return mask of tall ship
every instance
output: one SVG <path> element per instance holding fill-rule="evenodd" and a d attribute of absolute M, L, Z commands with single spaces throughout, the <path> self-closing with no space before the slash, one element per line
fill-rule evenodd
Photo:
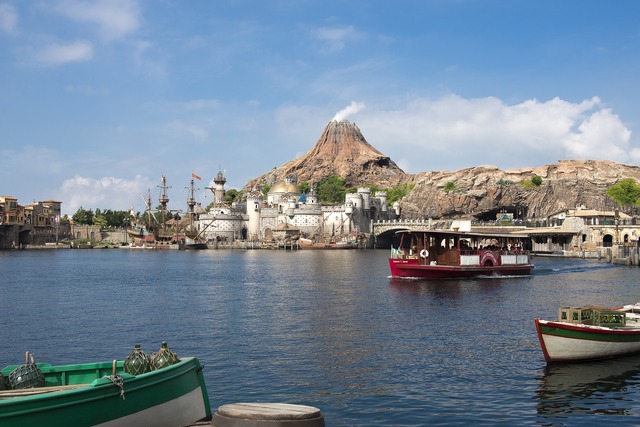
<path fill-rule="evenodd" d="M 151 195 L 149 189 L 145 200 L 146 210 L 146 220 L 143 221 L 134 217 L 132 220 L 131 226 L 127 231 L 132 240 L 131 247 L 135 247 L 151 249 L 168 249 L 177 250 L 185 248 L 185 236 L 178 233 L 179 229 L 179 215 L 174 217 L 167 207 L 169 201 L 167 189 L 172 187 L 167 185 L 166 178 L 163 174 L 161 181 L 161 194 L 159 198 L 159 208 L 158 213 L 159 219 L 154 213 L 151 206 Z"/>

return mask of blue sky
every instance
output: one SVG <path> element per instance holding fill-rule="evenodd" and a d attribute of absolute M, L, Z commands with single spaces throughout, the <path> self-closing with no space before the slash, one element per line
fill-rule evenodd
<path fill-rule="evenodd" d="M 291 0 L 253 1 L 138 0 L 58 1 L 0 0 L 0 194 L 17 197 L 22 204 L 49 199 L 62 200 L 64 213 L 72 214 L 78 209 L 145 209 L 140 194 L 158 194 L 161 175 L 167 176 L 171 209 L 186 209 L 187 186 L 193 171 L 204 179 L 196 184 L 203 189 L 220 169 L 227 171 L 227 188 L 242 188 L 247 181 L 306 152 L 315 144 L 326 124 L 337 116 L 356 123 L 368 141 L 409 173 L 490 165 L 505 169 L 542 166 L 564 159 L 604 159 L 640 166 L 640 3 L 634 0 L 604 1 L 584 0 L 494 1 L 456 0 L 332 1 Z M 197 198 L 205 205 L 212 201 L 209 191 L 200 190 Z"/>

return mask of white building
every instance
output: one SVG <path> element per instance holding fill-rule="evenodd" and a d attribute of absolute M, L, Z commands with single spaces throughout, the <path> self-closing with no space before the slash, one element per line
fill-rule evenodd
<path fill-rule="evenodd" d="M 370 233 L 371 221 L 394 218 L 396 213 L 388 210 L 386 192 L 378 192 L 372 197 L 370 188 L 359 188 L 356 193 L 348 193 L 344 204 L 329 206 L 318 205 L 318 198 L 312 189 L 307 195 L 300 192 L 295 175 L 290 175 L 269 189 L 265 202 L 262 192 L 254 189 L 246 195 L 246 204 L 238 204 L 234 207 L 224 207 L 217 204 L 206 214 L 200 215 L 200 230 L 204 229 L 202 236 L 209 241 L 231 241 L 240 240 L 268 242 L 274 240 L 274 231 L 287 229 L 288 236 L 295 234 L 318 241 L 330 242 L 349 236 L 354 238 Z M 219 194 L 223 190 L 218 184 L 215 191 Z"/>

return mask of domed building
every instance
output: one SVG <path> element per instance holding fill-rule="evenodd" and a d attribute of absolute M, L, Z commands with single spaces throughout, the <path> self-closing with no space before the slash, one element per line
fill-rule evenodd
<path fill-rule="evenodd" d="M 267 195 L 267 203 L 270 207 L 287 204 L 292 198 L 296 198 L 296 201 L 302 195 L 297 184 L 297 177 L 294 175 L 287 175 L 283 181 L 279 182 L 272 186 Z"/>

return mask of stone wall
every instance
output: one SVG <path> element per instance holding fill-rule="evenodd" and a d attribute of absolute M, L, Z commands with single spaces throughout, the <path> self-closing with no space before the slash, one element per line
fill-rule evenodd
<path fill-rule="evenodd" d="M 16 248 L 19 244 L 19 226 L 13 225 L 0 225 L 0 249 L 11 249 Z"/>
<path fill-rule="evenodd" d="M 70 230 L 69 226 L 62 225 L 58 226 L 35 226 L 23 224 L 0 225 L 0 249 L 16 249 L 23 248 L 27 246 L 43 246 L 70 239 Z"/>
<path fill-rule="evenodd" d="M 71 225 L 71 234 L 74 239 L 86 239 L 95 242 L 110 243 L 115 244 L 126 243 L 130 241 L 130 239 L 124 229 L 105 231 L 101 230 L 100 227 L 91 225 Z"/>

